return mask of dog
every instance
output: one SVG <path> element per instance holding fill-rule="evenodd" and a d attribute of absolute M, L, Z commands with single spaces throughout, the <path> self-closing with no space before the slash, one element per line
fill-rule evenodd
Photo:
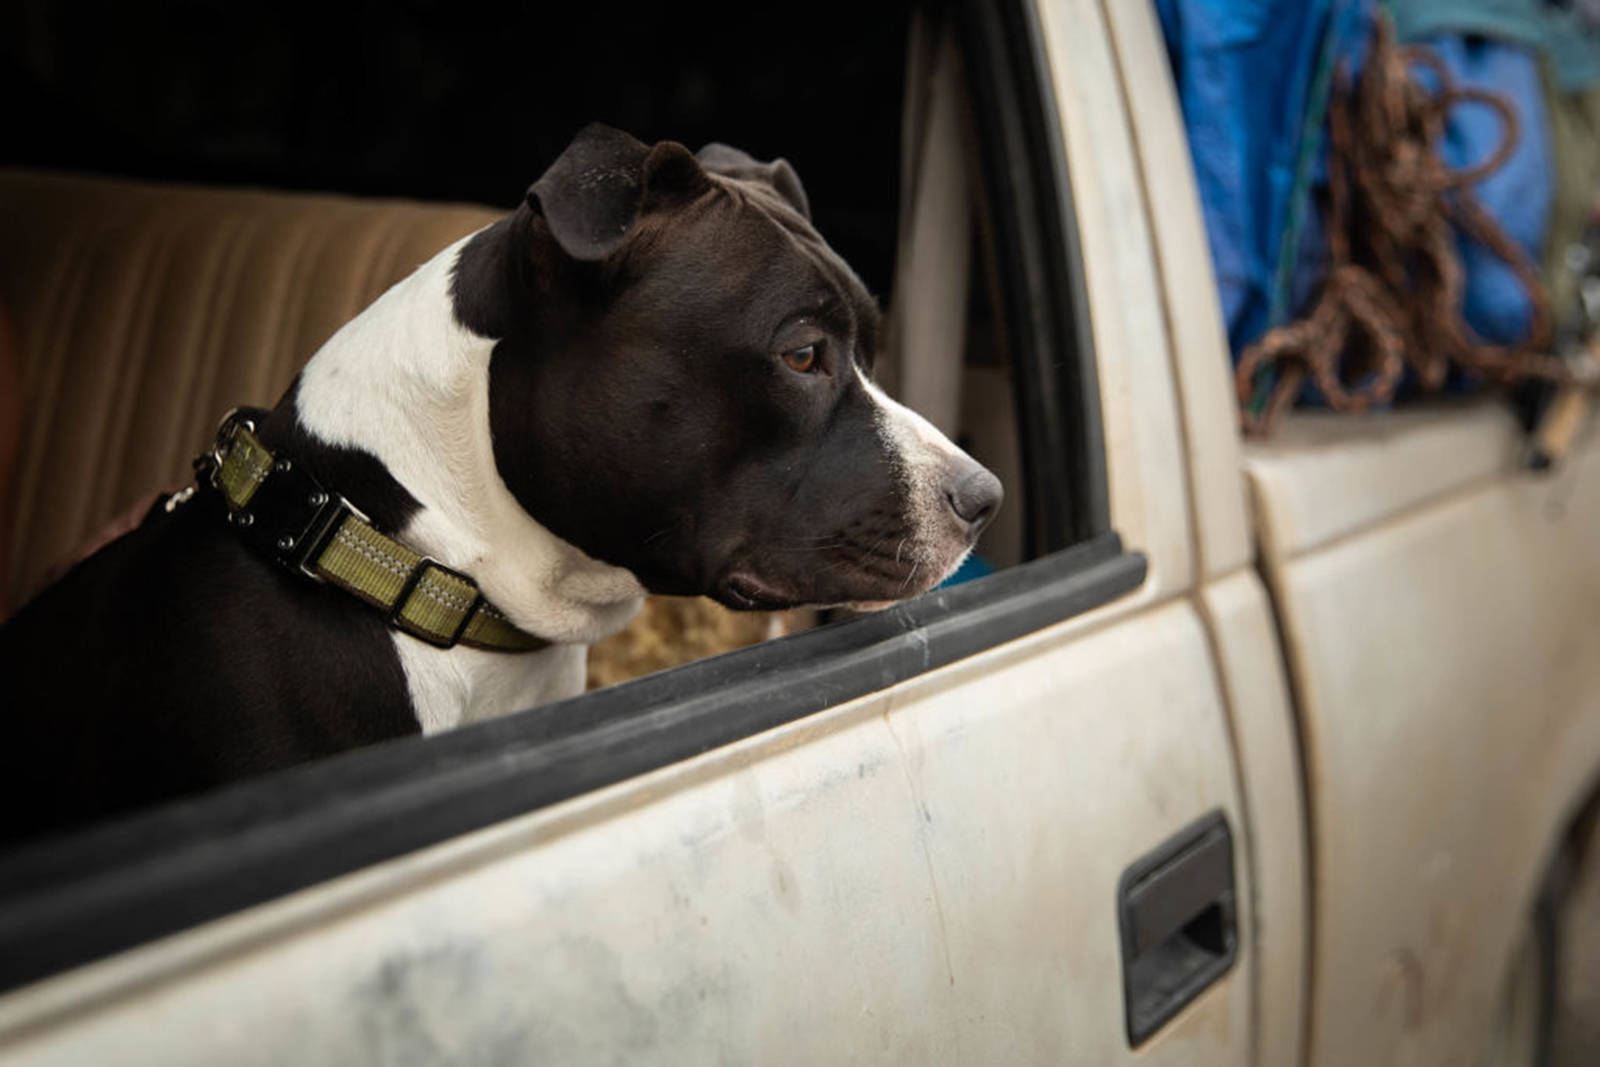
<path fill-rule="evenodd" d="M 443 250 L 346 324 L 315 354 L 274 410 L 229 418 L 192 491 L 172 497 L 137 528 L 78 565 L 0 630 L 0 675 L 10 689 L 0 839 L 83 822 L 390 737 L 434 732 L 583 692 L 585 646 L 623 628 L 648 593 L 710 596 L 733 609 L 776 610 L 811 604 L 874 608 L 930 589 L 958 567 L 1003 499 L 998 478 L 872 384 L 880 311 L 860 280 L 812 227 L 806 194 L 793 168 L 714 143 L 695 154 L 676 142 L 646 143 L 598 124 L 580 132 L 507 217 Z"/>

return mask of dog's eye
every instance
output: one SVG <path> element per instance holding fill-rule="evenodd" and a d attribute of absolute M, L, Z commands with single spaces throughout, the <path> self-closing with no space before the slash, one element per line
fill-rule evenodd
<path fill-rule="evenodd" d="M 818 345 L 813 343 L 783 353 L 783 359 L 790 368 L 799 373 L 808 373 L 817 368 Z"/>

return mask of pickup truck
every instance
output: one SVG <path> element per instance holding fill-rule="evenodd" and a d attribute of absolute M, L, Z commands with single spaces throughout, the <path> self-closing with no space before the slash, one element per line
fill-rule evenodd
<path fill-rule="evenodd" d="M 1136 0 L 1008 0 L 933 8 L 920 59 L 932 73 L 900 245 L 939 248 L 944 212 L 914 208 L 940 196 L 970 207 L 988 238 L 970 257 L 1007 348 L 999 444 L 974 441 L 986 463 L 1007 450 L 1011 519 L 986 551 L 997 571 L 881 612 L 808 630 L 455 732 L 362 750 L 0 856 L 0 1064 L 606 1063 L 1363 1065 L 1536 1064 L 1548 1053 L 1565 888 L 1589 877 L 1600 755 L 1600 447 L 1587 439 L 1552 473 L 1526 470 L 1517 420 L 1494 396 L 1350 416 L 1298 411 L 1266 443 L 1244 442 L 1185 135 L 1155 12 Z M 892 313 L 936 347 L 957 281 L 931 276 Z M 0 201 L 35 203 L 40 177 L 0 174 Z M 964 404 L 979 404 L 994 367 L 967 366 Z M 903 396 L 930 383 L 909 353 L 896 370 Z"/>

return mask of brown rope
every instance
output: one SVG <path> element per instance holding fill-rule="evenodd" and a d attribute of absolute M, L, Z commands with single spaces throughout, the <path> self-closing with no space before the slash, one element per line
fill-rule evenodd
<path fill-rule="evenodd" d="M 1421 47 L 1396 47 L 1388 21 L 1379 18 L 1362 74 L 1352 87 L 1347 66 L 1339 70 L 1328 110 L 1330 144 L 1327 228 L 1330 262 L 1316 302 L 1306 316 L 1272 330 L 1243 352 L 1235 373 L 1246 433 L 1263 436 L 1292 405 L 1309 375 L 1336 411 L 1360 411 L 1390 401 L 1408 366 L 1426 390 L 1439 389 L 1453 364 L 1503 384 L 1529 378 L 1567 381 L 1565 365 L 1547 353 L 1551 342 L 1549 299 L 1530 258 L 1478 204 L 1469 187 L 1505 163 L 1520 136 L 1514 112 L 1502 97 L 1479 89 L 1455 87 L 1438 56 Z M 1532 312 L 1524 340 L 1508 346 L 1479 339 L 1460 316 L 1465 280 L 1456 249 L 1456 233 L 1467 234 L 1509 265 L 1528 296 Z M 1505 132 L 1498 148 L 1478 164 L 1452 172 L 1437 155 L 1452 108 L 1478 104 L 1497 112 Z M 1267 401 L 1253 412 L 1251 402 L 1259 372 L 1270 366 L 1278 372 Z M 1438 86 L 1431 91 L 1409 73 L 1412 65 L 1428 68 Z"/>

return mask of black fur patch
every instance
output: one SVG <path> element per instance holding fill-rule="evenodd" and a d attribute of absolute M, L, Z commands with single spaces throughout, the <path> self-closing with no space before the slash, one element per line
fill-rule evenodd
<path fill-rule="evenodd" d="M 529 224 L 529 208 L 523 208 L 472 236 L 463 247 L 453 268 L 451 284 L 454 315 L 459 323 L 482 337 L 503 338 L 516 324 L 515 310 L 523 300 L 518 294 L 530 291 L 532 266 L 531 254 L 523 237 Z"/>
<path fill-rule="evenodd" d="M 0 842 L 88 821 L 385 738 L 418 732 L 402 669 L 382 617 L 346 593 L 290 574 L 244 547 L 223 522 L 216 498 L 197 497 L 172 514 L 160 513 L 72 570 L 0 629 L 0 672 L 8 686 L 6 740 L 0 751 Z"/>
<path fill-rule="evenodd" d="M 298 376 L 284 397 L 258 431 L 263 444 L 273 453 L 290 456 L 325 487 L 340 493 L 367 514 L 377 528 L 391 535 L 397 534 L 420 509 L 420 504 L 388 471 L 376 457 L 362 450 L 329 445 L 312 437 L 300 423 L 295 409 L 301 381 Z"/>
<path fill-rule="evenodd" d="M 419 729 L 390 632 L 379 614 L 347 593 L 296 575 L 248 549 L 223 519 L 221 500 L 202 492 L 170 514 L 158 507 L 142 525 L 81 563 L 0 628 L 0 676 L 8 680 L 6 740 L 0 747 L 0 843 L 70 826 Z M 339 489 L 392 532 L 419 507 L 370 454 L 318 445 L 293 421 L 293 390 L 261 429 L 270 447 L 286 449 L 327 485 Z"/>

